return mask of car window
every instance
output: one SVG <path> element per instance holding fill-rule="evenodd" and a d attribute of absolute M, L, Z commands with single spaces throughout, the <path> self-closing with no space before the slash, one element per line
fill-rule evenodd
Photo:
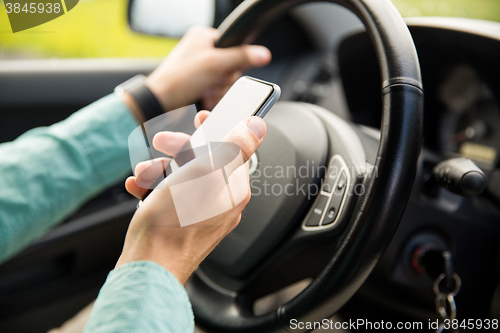
<path fill-rule="evenodd" d="M 141 35 L 130 31 L 127 25 L 127 0 L 80 0 L 76 6 L 65 14 L 51 21 L 36 27 L 23 31 L 12 33 L 4 3 L 0 4 L 0 59 L 67 58 L 85 58 L 106 57 L 110 58 L 123 57 L 164 57 L 175 45 L 178 40 Z"/>
<path fill-rule="evenodd" d="M 459 17 L 480 19 L 496 21 L 500 21 L 500 0 L 391 0 L 404 17 L 429 16 Z"/>
<path fill-rule="evenodd" d="M 126 18 L 128 0 L 81 0 L 75 8 L 54 20 L 28 30 L 12 33 L 7 14 L 7 10 L 3 0 L 0 9 L 0 59 L 88 58 L 101 57 L 113 58 L 132 57 L 164 57 L 175 45 L 177 40 L 142 35 L 134 33 L 128 28 Z M 402 15 L 406 17 L 417 16 L 448 16 L 465 17 L 500 21 L 500 0 L 392 0 Z"/>

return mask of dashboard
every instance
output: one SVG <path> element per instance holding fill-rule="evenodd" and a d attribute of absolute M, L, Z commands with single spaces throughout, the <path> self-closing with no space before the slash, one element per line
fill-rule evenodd
<path fill-rule="evenodd" d="M 417 18 L 408 21 L 419 55 L 425 91 L 424 126 L 424 148 L 449 158 L 463 156 L 471 159 L 490 175 L 489 179 L 491 192 L 498 197 L 500 186 L 497 182 L 500 157 L 500 69 L 497 62 L 500 57 L 500 24 L 473 20 L 436 18 Z M 339 68 L 351 119 L 356 123 L 375 128 L 379 128 L 381 120 L 381 100 L 379 89 L 380 76 L 376 57 L 367 35 L 363 33 L 358 33 L 344 40 L 339 48 Z M 364 98 L 358 98 L 362 91 Z"/>
<path fill-rule="evenodd" d="M 431 32 L 431 27 L 410 26 L 420 58 L 425 91 L 425 133 L 424 146 L 433 150 L 460 154 L 473 158 L 483 164 L 497 165 L 500 148 L 500 123 L 498 77 L 499 71 L 496 58 L 498 51 L 493 56 L 489 51 L 499 47 L 500 40 L 458 31 L 438 29 Z M 380 80 L 376 56 L 366 34 L 362 33 L 345 39 L 339 48 L 339 65 L 352 119 L 356 123 L 378 128 L 381 120 L 380 96 L 377 84 Z M 361 90 L 366 97 L 360 100 L 359 96 Z M 474 43 L 468 44 L 466 39 L 474 39 Z"/>
<path fill-rule="evenodd" d="M 463 63 L 450 65 L 445 71 L 442 79 L 438 86 L 435 97 L 440 117 L 434 120 L 438 123 L 438 137 L 435 144 L 430 146 L 442 151 L 455 153 L 469 157 L 483 164 L 487 164 L 493 167 L 497 165 L 500 148 L 500 110 L 493 92 L 477 71 L 471 66 Z"/>

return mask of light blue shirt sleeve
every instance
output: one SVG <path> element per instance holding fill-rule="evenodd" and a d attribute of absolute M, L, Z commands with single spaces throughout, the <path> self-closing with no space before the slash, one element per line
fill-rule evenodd
<path fill-rule="evenodd" d="M 124 179 L 126 175 L 132 173 L 128 153 L 128 135 L 138 124 L 126 105 L 116 96 L 110 95 L 82 109 L 63 121 L 48 127 L 36 128 L 27 132 L 12 142 L 0 144 L 0 260 L 4 261 L 25 247 L 36 238 L 67 217 L 89 199 L 111 185 Z"/>
<path fill-rule="evenodd" d="M 91 316 L 85 328 L 84 333 L 126 333 L 130 332 L 139 333 L 159 332 L 164 333 L 187 333 L 194 332 L 194 318 L 186 290 L 172 274 L 158 264 L 147 261 L 138 261 L 125 264 L 110 272 L 105 283 L 101 289 L 93 308 Z"/>
<path fill-rule="evenodd" d="M 84 202 L 111 185 L 124 179 L 131 171 L 128 149 L 128 136 L 139 125 L 127 107 L 116 95 L 110 95 L 71 115 L 68 119 L 51 126 L 33 129 L 11 142 L 0 144 L 0 261 L 5 261 L 79 208 Z M 185 289 L 172 274 L 160 266 L 151 262 L 134 262 L 119 267 L 111 272 L 100 293 L 86 331 L 95 332 L 191 332 L 195 329 L 193 315 Z"/>

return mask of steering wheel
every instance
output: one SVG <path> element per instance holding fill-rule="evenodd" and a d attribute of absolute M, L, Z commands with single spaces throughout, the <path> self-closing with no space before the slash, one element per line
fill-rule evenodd
<path fill-rule="evenodd" d="M 320 321 L 331 317 L 348 301 L 364 282 L 391 241 L 407 204 L 415 177 L 422 138 L 423 91 L 418 58 L 412 38 L 403 19 L 389 0 L 330 0 L 351 10 L 364 23 L 376 50 L 382 78 L 383 115 L 380 136 L 367 134 L 328 111 L 310 104 L 289 102 L 277 104 L 267 117 L 268 133 L 253 162 L 252 182 L 260 181 L 252 189 L 260 189 L 260 195 L 253 195 L 240 224 L 209 256 L 186 285 L 198 324 L 209 331 L 222 332 L 286 332 L 291 320 L 304 321 Z M 219 27 L 221 34 L 217 47 L 227 47 L 251 42 L 268 23 L 294 6 L 310 2 L 305 0 L 246 0 L 237 7 Z M 268 313 L 255 315 L 252 306 L 256 299 L 306 278 L 311 278 L 312 282 L 294 298 Z M 268 181 L 268 194 L 264 193 L 264 181 Z M 288 172 L 292 166 L 296 172 Z"/>

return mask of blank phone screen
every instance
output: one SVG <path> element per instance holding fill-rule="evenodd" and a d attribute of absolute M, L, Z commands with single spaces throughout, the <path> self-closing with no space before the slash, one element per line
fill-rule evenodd
<path fill-rule="evenodd" d="M 210 115 L 202 125 L 192 136 L 190 141 L 193 148 L 203 146 L 210 142 L 222 142 L 227 135 L 234 127 L 247 118 L 252 117 L 256 113 L 269 97 L 273 91 L 273 86 L 244 77 L 242 77 L 233 85 L 214 108 Z"/>

